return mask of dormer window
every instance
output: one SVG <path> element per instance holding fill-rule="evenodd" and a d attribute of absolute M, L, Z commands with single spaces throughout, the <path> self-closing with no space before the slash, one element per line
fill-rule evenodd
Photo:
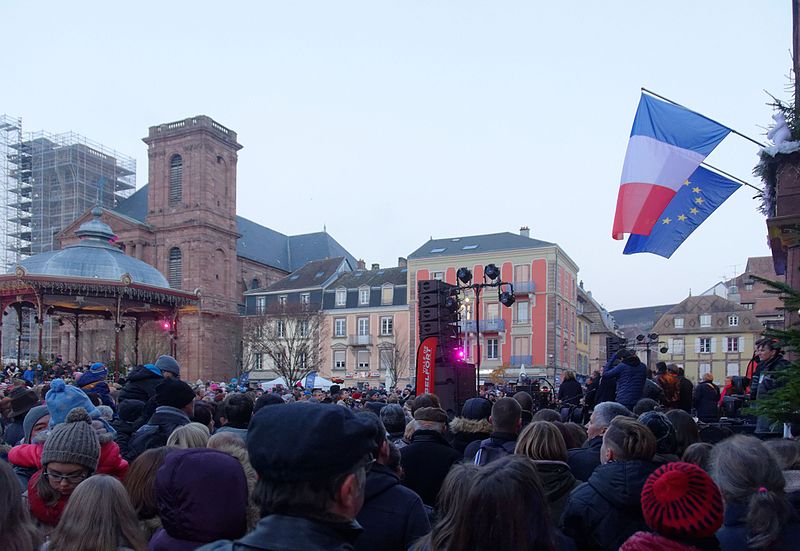
<path fill-rule="evenodd" d="M 359 290 L 359 305 L 369 305 L 370 299 L 370 287 L 360 287 Z"/>
<path fill-rule="evenodd" d="M 381 305 L 391 305 L 393 302 L 394 292 L 394 286 L 390 284 L 382 286 L 381 293 Z"/>

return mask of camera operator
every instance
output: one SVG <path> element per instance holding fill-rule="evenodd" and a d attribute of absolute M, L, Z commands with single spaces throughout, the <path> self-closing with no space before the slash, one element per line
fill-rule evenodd
<path fill-rule="evenodd" d="M 756 354 L 758 358 L 751 382 L 750 393 L 751 400 L 759 400 L 781 385 L 773 374 L 784 370 L 791 365 L 783 356 L 779 342 L 775 339 L 769 338 L 763 338 L 756 342 Z M 770 427 L 774 421 L 765 416 L 759 416 L 757 421 L 756 432 L 770 432 Z"/>

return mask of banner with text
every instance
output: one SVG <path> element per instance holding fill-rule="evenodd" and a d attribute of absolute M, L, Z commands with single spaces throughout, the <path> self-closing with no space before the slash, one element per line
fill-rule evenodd
<path fill-rule="evenodd" d="M 435 362 L 438 343 L 438 337 L 431 336 L 424 339 L 420 344 L 417 351 L 416 378 L 416 395 L 418 396 L 424 393 L 434 393 L 434 382 Z"/>

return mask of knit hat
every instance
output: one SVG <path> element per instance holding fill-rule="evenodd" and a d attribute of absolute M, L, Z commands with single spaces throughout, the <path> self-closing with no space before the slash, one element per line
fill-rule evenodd
<path fill-rule="evenodd" d="M 23 420 L 24 443 L 31 443 L 30 438 L 31 431 L 38 421 L 49 414 L 48 410 L 46 405 L 39 405 L 41 406 L 36 406 L 30 409 Z"/>
<path fill-rule="evenodd" d="M 74 386 L 66 385 L 63 379 L 56 379 L 52 380 L 50 388 L 46 395 L 46 404 L 51 416 L 50 427 L 64 422 L 69 412 L 73 409 L 79 407 L 84 408 L 92 418 L 99 418 L 99 413 L 84 391 Z"/>
<path fill-rule="evenodd" d="M 668 417 L 663 413 L 655 411 L 648 411 L 639 416 L 638 421 L 645 425 L 655 436 L 657 443 L 657 453 L 664 454 L 672 454 L 676 453 L 677 447 L 677 442 L 674 427 Z"/>
<path fill-rule="evenodd" d="M 465 401 L 460 417 L 471 420 L 480 420 L 487 419 L 491 416 L 492 403 L 487 399 L 480 397 L 474 397 Z"/>
<path fill-rule="evenodd" d="M 721 526 L 723 521 L 723 504 L 719 489 L 707 473 L 696 465 L 680 462 L 673 462 L 661 466 L 648 477 L 641 494 L 642 511 L 646 524 L 653 530 L 668 537 L 685 538 L 703 538 L 712 536 Z"/>
<path fill-rule="evenodd" d="M 154 366 L 162 372 L 167 372 L 172 373 L 176 377 L 180 378 L 180 366 L 178 362 L 172 356 L 166 355 L 162 355 L 157 358 Z"/>
<path fill-rule="evenodd" d="M 442 423 L 446 423 L 448 419 L 446 413 L 443 409 L 434 407 L 424 407 L 417 409 L 414 413 L 414 420 Z"/>
<path fill-rule="evenodd" d="M 169 406 L 180 409 L 193 402 L 195 398 L 195 394 L 191 387 L 186 383 L 177 379 L 166 379 L 156 387 L 155 392 L 156 402 L 158 406 Z"/>
<path fill-rule="evenodd" d="M 102 362 L 96 362 L 91 365 L 89 370 L 91 373 L 100 374 L 104 373 L 107 374 L 107 372 L 106 368 Z"/>
<path fill-rule="evenodd" d="M 121 420 L 127 422 L 134 422 L 140 417 L 144 409 L 145 405 L 144 401 L 133 399 L 128 399 L 121 402 L 118 407 L 118 415 Z"/>
<path fill-rule="evenodd" d="M 83 466 L 93 471 L 96 469 L 100 455 L 100 445 L 97 434 L 91 424 L 90 418 L 86 410 L 82 408 L 76 408 L 67 415 L 65 422 L 58 425 L 52 430 L 44 444 L 41 456 L 41 464 L 45 466 L 52 462 L 75 464 Z"/>

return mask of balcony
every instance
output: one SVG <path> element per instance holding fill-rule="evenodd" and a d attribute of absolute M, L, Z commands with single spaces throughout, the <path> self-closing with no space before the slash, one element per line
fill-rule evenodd
<path fill-rule="evenodd" d="M 372 344 L 372 335 L 350 335 L 348 338 L 348 345 L 353 346 L 368 346 Z"/>
<path fill-rule="evenodd" d="M 517 368 L 524 364 L 527 367 L 531 367 L 533 362 L 532 361 L 532 355 L 512 355 L 509 360 L 509 366 Z"/>
<path fill-rule="evenodd" d="M 480 332 L 497 332 L 505 330 L 505 321 L 502 319 L 497 319 L 495 320 L 480 320 Z M 477 325 L 475 320 L 469 320 L 460 322 L 460 331 L 466 333 L 472 333 L 476 332 L 476 327 Z"/>
<path fill-rule="evenodd" d="M 513 286 L 515 294 L 519 294 L 534 293 L 536 289 L 535 288 L 535 283 L 532 281 L 514 281 Z"/>

